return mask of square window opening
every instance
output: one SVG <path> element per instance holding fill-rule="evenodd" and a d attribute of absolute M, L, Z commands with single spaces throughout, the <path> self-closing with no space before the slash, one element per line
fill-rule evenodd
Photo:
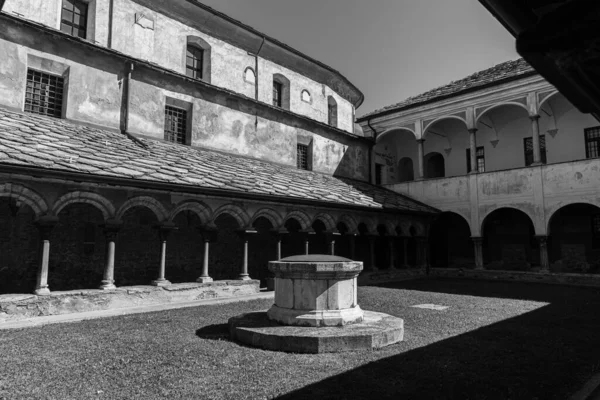
<path fill-rule="evenodd" d="M 27 112 L 58 118 L 62 117 L 64 85 L 64 77 L 58 76 L 31 69 L 27 69 L 27 78 L 24 111 Z"/>

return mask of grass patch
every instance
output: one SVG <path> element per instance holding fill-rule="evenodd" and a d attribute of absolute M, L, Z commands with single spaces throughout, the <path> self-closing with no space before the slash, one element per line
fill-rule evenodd
<path fill-rule="evenodd" d="M 269 300 L 183 309 L 0 332 L 0 398 L 105 399 L 175 399 L 354 398 L 565 399 L 600 369 L 600 349 L 598 345 L 600 290 L 543 285 L 455 280 L 400 282 L 386 287 L 363 287 L 359 289 L 359 301 L 363 309 L 388 313 L 405 319 L 405 342 L 377 351 L 318 355 L 285 354 L 246 347 L 229 341 L 226 324 L 228 317 L 269 308 Z M 409 307 L 418 304 L 437 304 L 451 307 L 443 312 Z"/>

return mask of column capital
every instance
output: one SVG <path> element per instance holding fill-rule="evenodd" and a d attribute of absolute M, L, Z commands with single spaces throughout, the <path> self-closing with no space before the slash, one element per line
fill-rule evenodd
<path fill-rule="evenodd" d="M 420 139 L 416 139 L 416 142 L 419 144 L 423 144 L 425 141 L 425 139 L 421 138 Z"/>
<path fill-rule="evenodd" d="M 474 134 L 476 134 L 478 130 L 477 128 L 471 128 L 467 130 L 469 131 L 467 132 Z"/>
<path fill-rule="evenodd" d="M 541 245 L 546 245 L 549 237 L 548 235 L 536 235 L 535 237 Z"/>
<path fill-rule="evenodd" d="M 483 243 L 484 238 L 480 236 L 472 236 L 471 239 L 475 244 L 479 244 Z"/>
<path fill-rule="evenodd" d="M 34 222 L 40 233 L 42 240 L 49 240 L 51 233 L 53 229 L 59 221 L 58 217 L 54 216 L 43 216 L 39 218 Z"/>
<path fill-rule="evenodd" d="M 170 222 L 167 222 L 153 226 L 158 230 L 159 233 L 159 237 L 161 241 L 166 241 L 168 238 L 169 234 L 173 231 L 178 229 L 178 228 L 174 223 Z"/>
<path fill-rule="evenodd" d="M 218 230 L 217 226 L 213 223 L 208 223 L 210 224 L 204 224 L 198 227 L 198 231 L 201 235 L 204 241 L 211 242 L 216 242 L 217 240 L 218 234 Z"/>
<path fill-rule="evenodd" d="M 324 232 L 327 241 L 335 240 L 336 237 L 340 237 L 342 236 L 341 233 L 333 231 L 328 231 Z"/>
<path fill-rule="evenodd" d="M 236 233 L 244 240 L 248 240 L 250 236 L 251 236 L 258 233 L 258 231 L 253 228 L 243 228 L 236 231 Z"/>
<path fill-rule="evenodd" d="M 529 115 L 530 120 L 535 121 L 539 120 L 542 117 L 538 114 L 534 114 L 536 115 Z"/>

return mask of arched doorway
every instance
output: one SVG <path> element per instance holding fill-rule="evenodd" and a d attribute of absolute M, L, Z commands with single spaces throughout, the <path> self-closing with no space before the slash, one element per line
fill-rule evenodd
<path fill-rule="evenodd" d="M 549 227 L 549 257 L 551 265 L 551 271 L 555 272 L 600 273 L 600 207 L 588 204 L 578 203 L 565 206 L 554 213 L 550 220 Z"/>
<path fill-rule="evenodd" d="M 433 152 L 428 154 L 424 157 L 425 171 L 425 178 L 431 179 L 432 178 L 438 178 L 445 177 L 445 163 L 444 158 L 441 153 Z"/>
<path fill-rule="evenodd" d="M 466 220 L 461 216 L 453 212 L 444 212 L 432 223 L 429 237 L 431 265 L 435 268 L 474 268 L 475 264 L 474 255 L 474 247 L 471 240 L 471 234 L 469 226 Z"/>
<path fill-rule="evenodd" d="M 254 221 L 253 226 L 256 229 L 257 233 L 251 236 L 249 244 L 249 273 L 252 279 L 257 279 L 261 281 L 261 286 L 264 287 L 267 283 L 267 278 L 271 277 L 268 268 L 268 262 L 277 260 L 277 239 L 273 233 L 273 226 L 269 219 L 263 217 L 259 217 Z"/>
<path fill-rule="evenodd" d="M 39 255 L 39 246 L 40 240 L 38 231 L 34 223 L 36 217 L 32 208 L 11 198 L 1 197 L 0 202 L 0 294 L 17 293 L 32 293 L 35 288 L 37 275 Z"/>
<path fill-rule="evenodd" d="M 529 216 L 522 211 L 511 208 L 501 208 L 490 213 L 483 222 L 483 239 L 484 261 L 487 269 L 496 270 L 529 270 L 532 265 L 539 265 L 539 249 L 536 242 L 534 225 Z"/>
<path fill-rule="evenodd" d="M 50 255 L 48 282 L 51 291 L 62 291 L 80 289 L 97 289 L 100 285 L 103 278 L 106 249 L 106 242 L 102 227 L 104 220 L 102 212 L 92 205 L 83 203 L 73 203 L 63 208 L 58 215 L 59 220 L 52 232 L 52 237 L 57 239 L 52 241 L 52 248 Z"/>
<path fill-rule="evenodd" d="M 136 206 L 126 210 L 122 218 L 122 227 L 117 237 L 115 263 L 115 285 L 120 286 L 148 285 L 159 276 L 160 242 L 157 228 L 158 220 L 155 214 L 151 209 L 141 206 Z M 169 263 L 166 267 L 166 278 L 170 279 Z M 170 251 L 170 243 L 167 243 L 167 255 Z"/>

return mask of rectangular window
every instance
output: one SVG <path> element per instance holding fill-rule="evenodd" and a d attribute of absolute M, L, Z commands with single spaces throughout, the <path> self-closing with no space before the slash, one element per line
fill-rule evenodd
<path fill-rule="evenodd" d="M 282 101 L 283 85 L 280 83 L 274 80 L 273 85 L 273 105 L 278 107 L 282 107 Z"/>
<path fill-rule="evenodd" d="M 61 31 L 65 32 L 73 36 L 85 39 L 86 38 L 88 11 L 88 4 L 82 1 L 76 0 L 63 0 L 62 4 L 61 25 Z"/>
<path fill-rule="evenodd" d="M 585 138 L 586 154 L 586 158 L 600 158 L 600 126 L 597 127 L 585 129 Z"/>
<path fill-rule="evenodd" d="M 383 165 L 381 164 L 375 164 L 375 183 L 376 185 L 380 185 L 382 184 L 383 174 Z"/>
<path fill-rule="evenodd" d="M 60 76 L 56 76 L 28 68 L 27 75 L 27 81 L 25 97 L 25 105 L 24 110 L 27 112 L 61 118 L 62 114 L 62 110 L 64 83 L 64 78 Z"/>
<path fill-rule="evenodd" d="M 297 144 L 297 168 L 300 169 L 307 170 L 309 169 L 308 160 L 308 153 L 309 153 L 307 145 L 299 144 Z"/>
<path fill-rule="evenodd" d="M 533 138 L 524 138 L 524 142 L 525 164 L 526 166 L 530 166 L 534 161 L 533 144 Z M 544 165 L 547 163 L 546 146 L 545 135 L 540 135 L 539 137 L 540 143 L 541 157 L 541 161 Z"/>
<path fill-rule="evenodd" d="M 203 79 L 203 70 L 204 54 L 204 50 L 198 48 L 194 46 L 188 46 L 186 56 L 186 75 L 192 78 L 197 79 Z"/>
<path fill-rule="evenodd" d="M 476 153 L 477 171 L 481 173 L 486 171 L 485 170 L 485 155 L 484 146 L 479 146 L 481 147 L 477 147 Z M 467 150 L 466 148 L 467 168 L 467 172 L 471 172 L 471 152 L 469 147 Z"/>
<path fill-rule="evenodd" d="M 176 143 L 182 144 L 186 144 L 187 128 L 187 111 L 183 109 L 167 105 L 165 108 L 165 140 Z"/>

